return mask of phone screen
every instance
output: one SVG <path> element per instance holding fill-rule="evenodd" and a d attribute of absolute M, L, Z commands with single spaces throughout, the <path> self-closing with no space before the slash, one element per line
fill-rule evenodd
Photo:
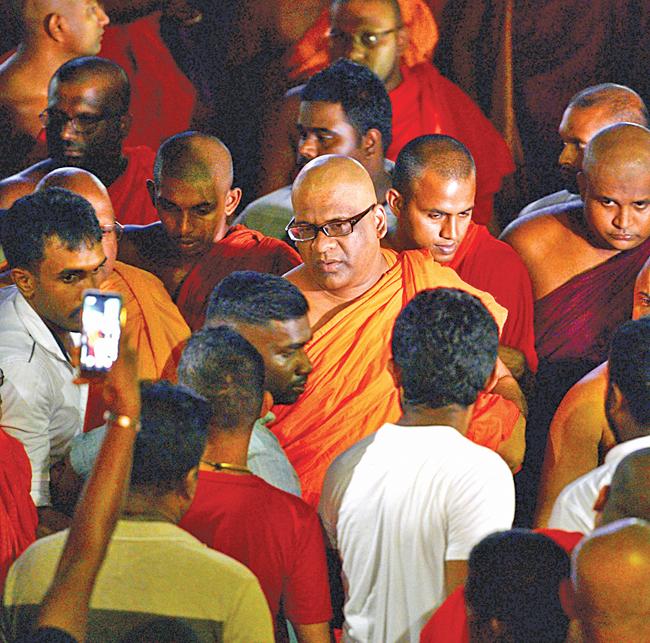
<path fill-rule="evenodd" d="M 82 326 L 80 363 L 81 369 L 86 371 L 105 372 L 109 370 L 118 356 L 119 341 L 121 329 L 120 320 L 122 304 L 121 296 L 116 293 L 107 293 L 93 290 L 84 292 L 82 311 Z"/>

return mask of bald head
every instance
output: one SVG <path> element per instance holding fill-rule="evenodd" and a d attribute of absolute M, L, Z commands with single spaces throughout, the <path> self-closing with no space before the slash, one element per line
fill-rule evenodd
<path fill-rule="evenodd" d="M 634 90 L 622 85 L 611 83 L 605 83 L 589 87 L 575 94 L 569 102 L 567 109 L 572 108 L 585 109 L 598 108 L 601 112 L 601 117 L 608 119 L 611 123 L 618 122 L 630 122 L 648 127 L 648 114 L 647 109 L 642 99 Z"/>
<path fill-rule="evenodd" d="M 614 168 L 618 174 L 623 170 L 633 170 L 637 172 L 650 173 L 650 130 L 643 126 L 627 123 L 620 123 L 606 128 L 593 137 L 586 148 L 583 163 L 583 172 L 588 175 L 601 171 L 603 167 Z"/>
<path fill-rule="evenodd" d="M 650 523 L 636 519 L 627 519 L 612 523 L 595 531 L 581 542 L 573 552 L 572 580 L 576 610 L 587 639 L 591 641 L 647 641 L 647 634 L 650 629 L 650 592 L 647 587 L 650 574 Z"/>
<path fill-rule="evenodd" d="M 646 448 L 635 451 L 624 458 L 618 465 L 612 478 L 608 495 L 601 516 L 601 524 L 605 525 L 624 518 L 636 517 L 650 522 L 650 448 Z"/>
<path fill-rule="evenodd" d="M 98 178 L 89 172 L 79 168 L 66 167 L 54 170 L 42 178 L 36 188 L 36 192 L 53 187 L 60 187 L 68 190 L 83 197 L 92 205 L 103 233 L 102 244 L 107 260 L 103 271 L 105 276 L 109 275 L 113 269 L 117 254 L 118 230 L 115 225 L 115 215 L 110 197 L 105 187 Z"/>
<path fill-rule="evenodd" d="M 402 24 L 403 22 L 401 8 L 398 0 L 374 0 L 391 8 L 396 24 Z M 351 0 L 333 0 L 331 3 L 331 8 L 333 9 L 339 6 L 348 4 Z"/>

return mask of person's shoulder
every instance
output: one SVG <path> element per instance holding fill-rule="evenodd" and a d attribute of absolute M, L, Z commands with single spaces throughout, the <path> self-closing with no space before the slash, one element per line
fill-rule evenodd
<path fill-rule="evenodd" d="M 513 247 L 504 241 L 493 236 L 484 226 L 479 226 L 482 228 L 479 240 L 474 251 L 480 256 L 481 260 L 493 262 L 497 266 L 506 263 L 509 269 L 514 265 L 525 271 L 525 267 L 521 259 Z"/>
<path fill-rule="evenodd" d="M 580 207 L 582 202 L 580 196 L 565 189 L 552 193 L 548 194 L 530 203 L 523 208 L 516 217 L 518 218 L 546 211 L 571 202 L 576 207 Z"/>
<path fill-rule="evenodd" d="M 0 181 L 0 207 L 5 208 L 9 208 L 18 199 L 32 193 L 38 182 L 52 167 L 52 160 L 46 159 Z"/>
<path fill-rule="evenodd" d="M 501 240 L 513 247 L 518 254 L 524 258 L 529 254 L 537 255 L 554 246 L 566 231 L 566 227 L 561 222 L 561 214 L 539 213 L 534 213 L 514 220 L 506 227 L 500 236 Z"/>
<path fill-rule="evenodd" d="M 123 279 L 137 297 L 138 294 L 146 290 L 149 295 L 161 293 L 167 293 L 161 280 L 152 273 L 136 266 L 120 261 L 116 261 L 113 269 L 119 278 Z"/>

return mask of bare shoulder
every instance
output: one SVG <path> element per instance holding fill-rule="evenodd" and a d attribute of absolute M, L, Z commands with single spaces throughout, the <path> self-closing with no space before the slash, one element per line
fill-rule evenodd
<path fill-rule="evenodd" d="M 532 214 L 517 219 L 509 224 L 502 233 L 499 238 L 510 245 L 524 260 L 545 254 L 549 249 L 553 248 L 558 241 L 566 233 L 567 229 L 562 220 L 562 215 L 532 213 Z"/>
<path fill-rule="evenodd" d="M 49 171 L 51 164 L 49 160 L 40 162 L 26 169 L 19 173 L 6 178 L 0 182 L 0 208 L 9 208 L 18 199 L 32 192 L 42 177 Z"/>

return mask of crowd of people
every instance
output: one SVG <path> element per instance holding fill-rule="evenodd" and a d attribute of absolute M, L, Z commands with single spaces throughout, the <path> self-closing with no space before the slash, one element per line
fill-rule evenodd
<path fill-rule="evenodd" d="M 434 67 L 435 20 L 420 0 L 333 0 L 305 31 L 286 68 L 294 84 L 274 112 L 269 144 L 260 152 L 260 189 L 243 192 L 231 151 L 195 110 L 192 124 L 182 80 L 175 112 L 174 91 L 153 95 L 138 64 L 141 47 L 122 57 L 99 49 L 110 18 L 129 12 L 116 0 L 24 0 L 16 5 L 22 41 L 0 66 L 0 489 L 0 641 L 24 641 L 425 642 L 646 642 L 650 631 L 650 135 L 647 106 L 635 89 L 610 82 L 579 88 L 558 123 L 565 188 L 541 196 L 518 213 L 499 213 L 501 190 L 516 167 L 508 143 L 472 99 Z M 83 300 L 87 290 L 119 295 L 123 311 L 119 355 L 108 373 L 88 373 L 78 364 Z M 202 12 L 184 0 L 163 3 L 164 15 L 189 26 L 201 21 Z M 147 16 L 152 8 L 136 1 L 130 11 Z M 160 111 L 171 116 L 148 128 Z"/>

